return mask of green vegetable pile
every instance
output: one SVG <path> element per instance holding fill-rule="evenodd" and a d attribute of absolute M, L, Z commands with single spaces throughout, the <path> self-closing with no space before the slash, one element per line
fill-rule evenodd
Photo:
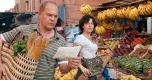
<path fill-rule="evenodd" d="M 146 59 L 142 59 L 138 57 L 126 56 L 119 56 L 116 61 L 119 67 L 123 69 L 128 69 L 133 70 L 137 73 L 143 73 L 143 72 L 148 70 L 152 70 L 152 60 Z"/>
<path fill-rule="evenodd" d="M 22 54 L 27 52 L 28 51 L 26 47 L 26 42 L 28 41 L 22 40 L 18 41 L 17 41 L 13 43 L 13 47 L 14 53 L 13 51 L 13 56 L 17 56 L 18 53 L 22 53 Z"/>
<path fill-rule="evenodd" d="M 152 44 L 152 37 L 151 37 L 147 39 L 142 45 L 146 46 L 147 45 Z"/>

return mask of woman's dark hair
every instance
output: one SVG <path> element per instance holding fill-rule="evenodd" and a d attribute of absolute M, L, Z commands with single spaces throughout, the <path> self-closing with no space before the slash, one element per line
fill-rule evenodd
<path fill-rule="evenodd" d="M 94 17 L 90 15 L 85 15 L 79 20 L 79 24 L 80 34 L 82 34 L 84 29 L 83 28 L 84 24 L 88 23 L 91 18 L 93 20 L 94 28 L 93 33 L 95 29 L 95 28 L 97 25 L 97 23 Z"/>

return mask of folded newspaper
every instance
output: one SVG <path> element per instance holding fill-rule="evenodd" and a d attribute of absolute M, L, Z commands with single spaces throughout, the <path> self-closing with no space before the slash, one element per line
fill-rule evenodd
<path fill-rule="evenodd" d="M 81 46 L 77 46 L 73 47 L 59 47 L 56 53 L 53 57 L 55 59 L 67 60 L 68 59 L 77 57 L 81 48 Z"/>

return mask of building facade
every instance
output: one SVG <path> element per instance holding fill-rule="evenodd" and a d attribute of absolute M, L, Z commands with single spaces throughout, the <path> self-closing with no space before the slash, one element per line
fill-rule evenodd
<path fill-rule="evenodd" d="M 50 0 L 56 2 L 58 5 L 63 4 L 65 5 L 64 9 L 65 13 L 65 19 L 68 20 L 72 20 L 77 23 L 79 19 L 84 15 L 82 14 L 81 14 L 79 10 L 81 5 L 84 4 L 88 4 L 94 8 L 95 7 L 100 4 L 101 4 L 105 2 L 114 1 L 112 0 Z M 15 4 L 14 8 L 9 10 L 11 12 L 38 12 L 40 4 L 45 1 L 50 1 L 48 0 L 15 0 Z"/>

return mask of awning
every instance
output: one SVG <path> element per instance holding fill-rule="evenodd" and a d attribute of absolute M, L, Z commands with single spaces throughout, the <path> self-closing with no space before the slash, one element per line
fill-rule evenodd
<path fill-rule="evenodd" d="M 60 6 L 59 4 L 60 14 L 59 12 L 59 17 L 63 22 L 65 17 L 64 16 L 65 11 L 64 10 L 65 7 L 62 3 Z"/>

